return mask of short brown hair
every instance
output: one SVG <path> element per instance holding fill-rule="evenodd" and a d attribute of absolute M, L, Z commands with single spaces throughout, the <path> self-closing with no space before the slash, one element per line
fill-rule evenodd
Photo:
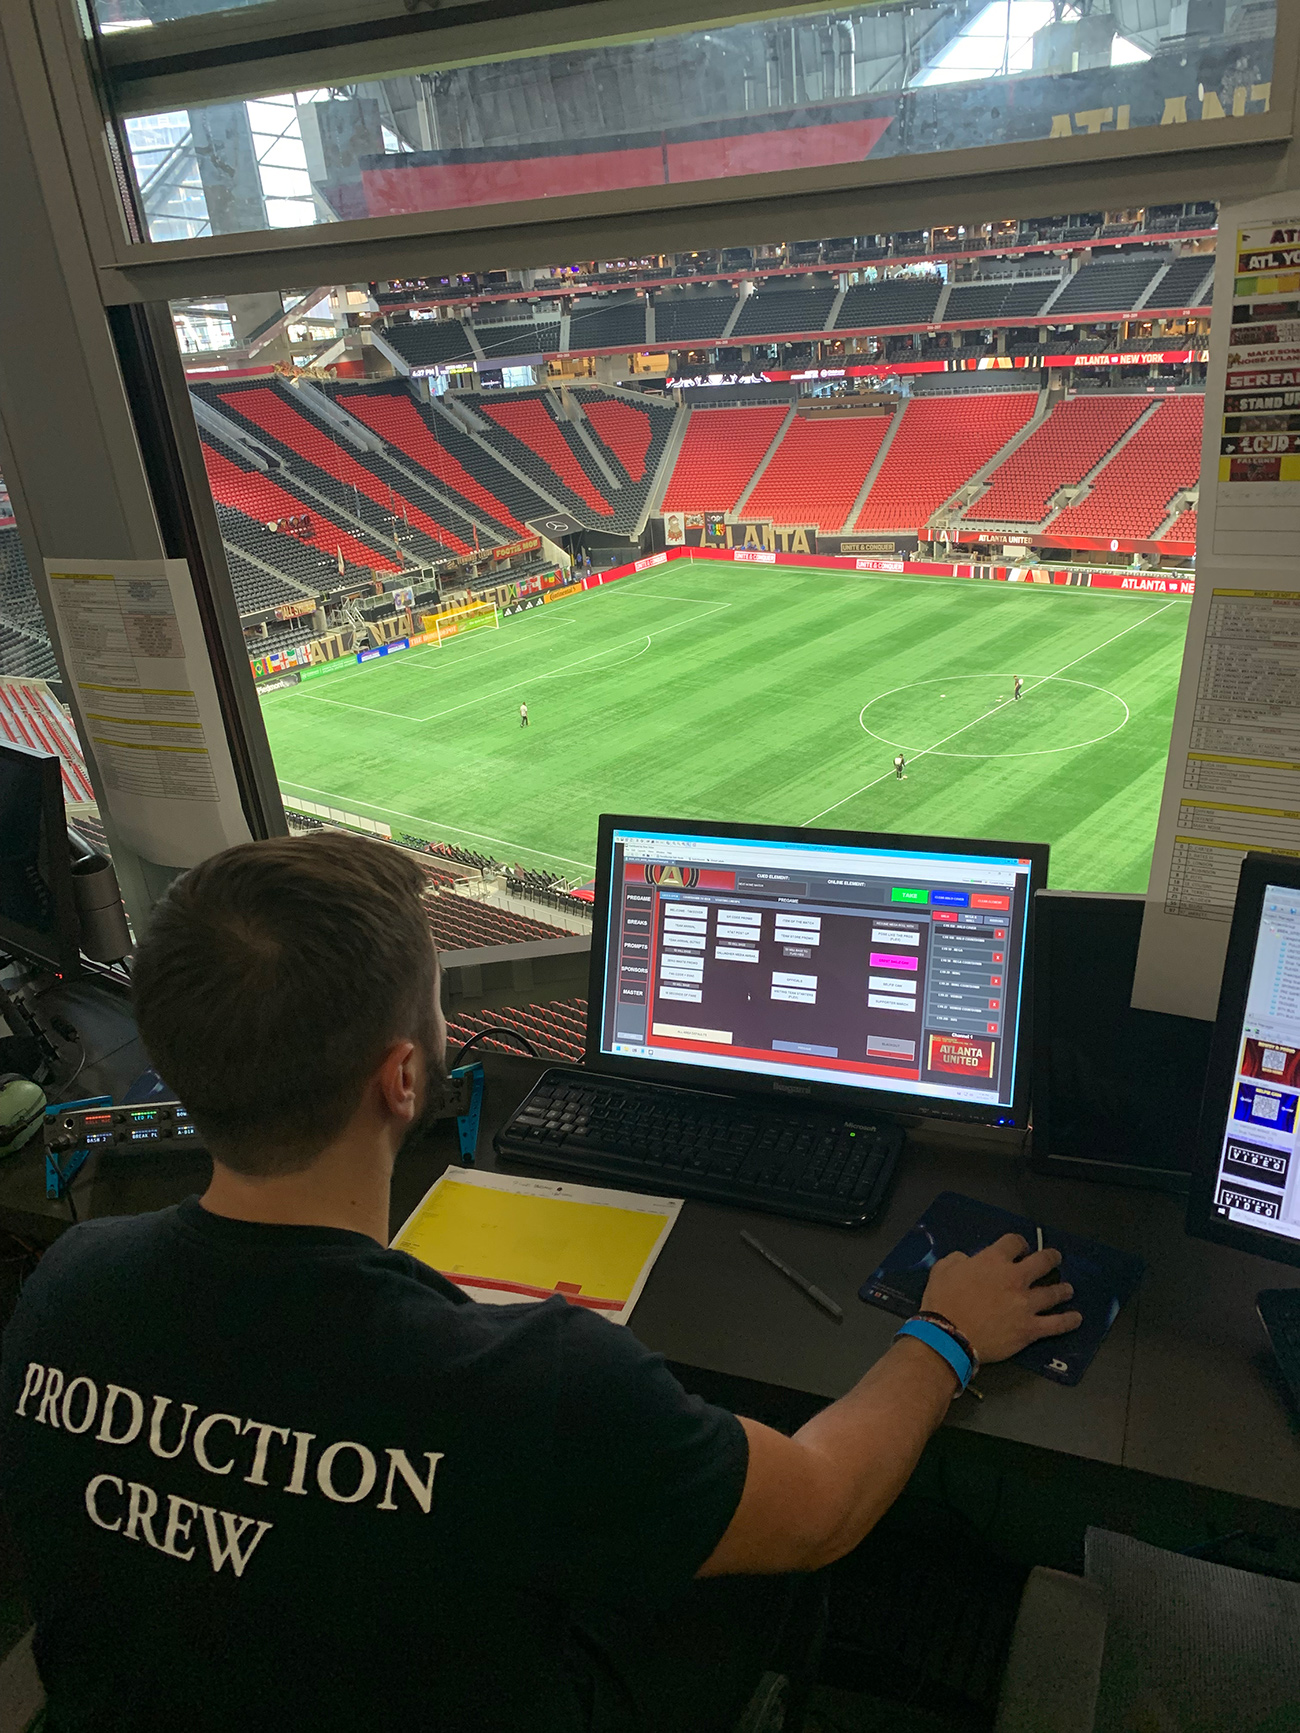
<path fill-rule="evenodd" d="M 210 1147 L 224 1164 L 249 1176 L 300 1171 L 339 1133 L 357 1107 L 365 1080 L 393 1040 L 411 1037 L 433 1053 L 438 962 L 429 924 L 418 897 L 426 879 L 415 860 L 394 847 L 340 832 L 241 844 L 209 859 L 177 879 L 156 907 L 133 969 L 136 1014 L 142 1038 L 161 1076 L 188 1108 Z"/>

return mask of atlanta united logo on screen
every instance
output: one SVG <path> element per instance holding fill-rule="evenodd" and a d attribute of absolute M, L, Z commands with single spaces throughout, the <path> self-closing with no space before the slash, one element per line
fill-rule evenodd
<path fill-rule="evenodd" d="M 656 885 L 673 888 L 695 888 L 699 882 L 699 870 L 695 867 L 682 867 L 676 863 L 648 865 L 646 869 L 647 878 Z"/>

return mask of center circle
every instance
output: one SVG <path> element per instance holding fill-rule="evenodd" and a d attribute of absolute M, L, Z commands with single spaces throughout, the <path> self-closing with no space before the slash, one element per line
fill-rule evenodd
<path fill-rule="evenodd" d="M 1083 749 L 1114 735 L 1128 723 L 1130 712 L 1125 700 L 1102 686 L 1058 676 L 1023 675 L 1022 699 L 1014 700 L 1014 673 L 945 675 L 908 683 L 877 695 L 860 709 L 859 724 L 869 736 L 904 754 L 982 759 L 1047 755 Z M 1029 736 L 1045 744 L 1021 747 L 1012 744 Z M 988 750 L 963 749 L 987 741 Z"/>

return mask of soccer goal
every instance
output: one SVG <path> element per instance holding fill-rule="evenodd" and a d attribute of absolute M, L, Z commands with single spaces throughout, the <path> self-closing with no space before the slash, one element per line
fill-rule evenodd
<path fill-rule="evenodd" d="M 426 633 L 440 645 L 449 638 L 472 631 L 500 628 L 500 614 L 496 605 L 490 601 L 448 610 L 440 614 L 423 616 L 423 623 Z"/>

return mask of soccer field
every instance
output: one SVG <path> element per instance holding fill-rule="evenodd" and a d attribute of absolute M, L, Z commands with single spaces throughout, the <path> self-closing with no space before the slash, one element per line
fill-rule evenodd
<path fill-rule="evenodd" d="M 597 814 L 606 811 L 1050 842 L 1053 885 L 1092 890 L 1145 890 L 1189 602 L 1096 591 L 682 561 L 516 616 L 489 630 L 340 671 L 264 696 L 264 714 L 283 792 L 389 822 L 393 827 L 572 876 L 592 867 Z M 906 780 L 896 781 L 892 761 L 900 746 L 908 760 Z M 1025 679 L 1021 701 L 1011 701 L 1014 675 Z M 531 726 L 520 729 L 519 702 L 527 701 Z"/>

